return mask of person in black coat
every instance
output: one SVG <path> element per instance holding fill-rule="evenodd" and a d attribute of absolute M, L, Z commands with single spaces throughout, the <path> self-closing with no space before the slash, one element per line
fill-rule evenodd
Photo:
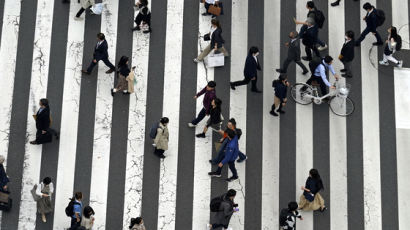
<path fill-rule="evenodd" d="M 288 65 L 293 61 L 300 66 L 303 70 L 303 74 L 309 73 L 308 72 L 308 70 L 305 65 L 301 62 L 301 57 L 300 59 L 301 54 L 300 49 L 300 42 L 298 38 L 298 32 L 294 31 L 291 31 L 289 35 L 290 41 L 284 44 L 288 47 L 288 55 L 286 59 L 283 64 L 282 68 L 280 69 L 276 69 L 277 72 L 282 73 L 286 73 L 287 71 Z"/>
<path fill-rule="evenodd" d="M 367 35 L 368 33 L 372 32 L 375 36 L 378 42 L 374 42 L 373 45 L 383 45 L 383 43 L 379 33 L 376 31 L 378 22 L 377 11 L 369 2 L 367 2 L 363 5 L 363 9 L 367 10 L 367 15 L 362 19 L 366 21 L 366 25 L 367 25 L 365 29 L 361 34 L 359 38 L 355 43 L 356 46 L 359 46 L 360 44 L 364 39 Z"/>
<path fill-rule="evenodd" d="M 137 30 L 138 31 L 140 30 L 140 26 L 141 22 L 143 22 L 148 25 L 149 30 L 143 31 L 143 33 L 148 33 L 152 32 L 151 27 L 151 23 L 150 25 L 151 19 L 151 13 L 149 9 L 148 8 L 148 1 L 146 0 L 141 0 L 135 4 L 135 6 L 139 11 L 139 12 L 134 21 L 135 21 L 136 25 L 132 30 L 133 31 Z"/>
<path fill-rule="evenodd" d="M 244 71 L 244 76 L 245 76 L 244 80 L 234 82 L 230 82 L 231 89 L 233 90 L 237 89 L 235 87 L 237 86 L 246 85 L 251 81 L 252 83 L 251 92 L 261 93 L 262 91 L 258 90 L 256 85 L 257 81 L 257 71 L 261 69 L 260 64 L 257 58 L 258 54 L 259 56 L 259 51 L 257 47 L 251 47 L 249 51 L 248 55 L 246 59 Z"/>
<path fill-rule="evenodd" d="M 50 110 L 48 102 L 48 100 L 44 98 L 40 99 L 39 106 L 40 104 L 40 108 L 37 112 L 35 116 L 36 128 L 37 129 L 36 136 L 36 140 L 32 141 L 30 141 L 30 144 L 40 144 L 47 143 L 52 141 L 52 134 L 54 134 L 58 140 L 58 135 L 56 131 L 50 128 L 50 122 L 51 124 L 50 115 Z"/>
<path fill-rule="evenodd" d="M 210 44 L 207 46 L 205 48 L 199 55 L 198 57 L 193 60 L 193 61 L 197 63 L 203 61 L 204 58 L 212 51 L 217 52 L 215 51 L 221 52 L 223 53 L 225 57 L 229 55 L 223 44 L 225 43 L 224 39 L 222 37 L 222 31 L 221 26 L 218 20 L 216 19 L 212 19 L 211 22 L 211 32 L 209 33 L 210 39 Z"/>
<path fill-rule="evenodd" d="M 108 59 L 108 44 L 103 33 L 98 33 L 97 35 L 97 39 L 98 41 L 96 45 L 94 50 L 93 59 L 89 66 L 87 70 L 82 70 L 83 73 L 87 74 L 91 74 L 92 70 L 99 61 L 102 60 L 107 67 L 111 68 L 106 72 L 107 74 L 111 73 L 115 71 L 115 67 Z"/>
<path fill-rule="evenodd" d="M 344 64 L 344 68 L 340 71 L 345 73 L 341 75 L 344 77 L 352 78 L 351 67 L 351 63 L 354 58 L 354 32 L 352 31 L 347 31 L 345 34 L 345 42 L 343 45 L 341 52 L 339 56 L 339 60 Z"/>
<path fill-rule="evenodd" d="M 287 89 L 289 86 L 289 82 L 287 81 L 287 77 L 285 74 L 281 74 L 278 79 L 273 82 L 273 86 L 275 89 L 274 103 L 271 108 L 270 114 L 274 116 L 278 116 L 278 115 L 275 111 L 277 107 L 279 109 L 276 111 L 282 114 L 286 113 L 282 109 L 284 105 L 285 107 L 287 100 Z"/>
<path fill-rule="evenodd" d="M 318 26 L 315 24 L 313 19 L 309 17 L 306 21 L 307 25 L 303 25 L 301 29 L 299 34 L 303 44 L 305 45 L 305 48 L 306 56 L 303 56 L 302 59 L 308 61 L 312 60 L 312 52 L 310 51 L 314 50 L 313 51 L 317 57 L 321 57 L 318 49 L 316 46 L 318 38 Z"/>

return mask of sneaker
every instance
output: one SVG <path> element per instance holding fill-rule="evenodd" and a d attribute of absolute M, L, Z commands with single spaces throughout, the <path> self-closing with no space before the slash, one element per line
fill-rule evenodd
<path fill-rule="evenodd" d="M 340 0 L 338 0 L 332 3 L 331 4 L 332 7 L 340 5 L 339 4 Z"/>
<path fill-rule="evenodd" d="M 162 154 L 158 156 L 160 157 L 158 158 L 164 159 L 165 157 L 166 156 Z"/>
<path fill-rule="evenodd" d="M 74 20 L 79 21 L 83 20 L 84 19 L 80 17 L 76 17 L 75 15 Z"/>
<path fill-rule="evenodd" d="M 216 172 L 209 172 L 208 175 L 212 177 L 221 177 L 221 174 L 219 174 Z"/>
<path fill-rule="evenodd" d="M 248 156 L 247 158 L 247 155 L 245 159 L 239 159 L 238 158 L 237 163 L 240 163 L 246 160 L 247 160 Z"/>
<path fill-rule="evenodd" d="M 382 65 L 388 66 L 390 64 L 388 62 L 380 61 L 379 60 L 379 64 Z"/>
<path fill-rule="evenodd" d="M 134 31 L 139 31 L 140 29 L 140 27 L 138 26 L 133 27 L 131 30 Z"/>
<path fill-rule="evenodd" d="M 350 75 L 344 74 L 340 75 L 345 78 L 352 78 L 352 76 Z"/>
<path fill-rule="evenodd" d="M 284 114 L 286 112 L 282 110 L 277 110 L 277 112 L 281 113 L 279 114 Z"/>
<path fill-rule="evenodd" d="M 346 72 L 348 70 L 344 69 L 339 70 L 342 72 Z"/>
<path fill-rule="evenodd" d="M 115 69 L 110 69 L 108 70 L 104 73 L 109 74 L 115 71 Z"/>
<path fill-rule="evenodd" d="M 374 41 L 373 46 L 380 46 L 384 44 L 383 42 L 375 42 Z"/>
<path fill-rule="evenodd" d="M 152 31 L 152 29 L 150 28 L 147 30 L 143 31 L 144 34 L 151 33 Z"/>
<path fill-rule="evenodd" d="M 200 61 L 196 58 L 192 60 L 196 63 L 199 63 Z"/>
<path fill-rule="evenodd" d="M 326 44 L 323 46 L 318 47 L 318 50 L 321 51 L 322 51 L 328 48 L 327 44 Z"/>
<path fill-rule="evenodd" d="M 302 74 L 305 75 L 310 72 L 307 70 L 305 71 L 303 71 Z"/>
<path fill-rule="evenodd" d="M 281 73 L 286 73 L 284 70 L 280 69 L 276 69 L 276 72 Z"/>
<path fill-rule="evenodd" d="M 320 209 L 320 212 L 325 212 L 327 209 L 327 207 L 322 208 L 324 209 Z"/>
<path fill-rule="evenodd" d="M 239 178 L 238 177 L 238 176 L 235 177 L 233 176 L 225 180 L 228 182 L 231 182 Z"/>
<path fill-rule="evenodd" d="M 188 127 L 192 128 L 197 126 L 195 125 L 190 122 L 189 124 L 188 122 Z"/>
<path fill-rule="evenodd" d="M 403 62 L 401 59 L 399 62 L 398 60 L 398 64 L 397 62 L 396 67 L 401 68 L 402 68 Z"/>
<path fill-rule="evenodd" d="M 274 116 L 278 116 L 278 114 L 276 112 L 272 111 L 269 112 L 269 113 Z"/>
<path fill-rule="evenodd" d="M 196 137 L 201 138 L 205 138 L 205 133 L 199 133 L 201 134 L 196 134 Z"/>

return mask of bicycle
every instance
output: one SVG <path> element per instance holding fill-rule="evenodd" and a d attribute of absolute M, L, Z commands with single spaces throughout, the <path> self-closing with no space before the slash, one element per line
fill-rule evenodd
<path fill-rule="evenodd" d="M 315 81 L 313 81 L 311 86 L 305 83 L 297 83 L 291 87 L 291 92 L 292 98 L 297 104 L 307 105 L 313 102 L 318 105 L 322 104 L 326 100 L 328 99 L 328 103 L 330 108 L 333 113 L 339 116 L 347 116 L 353 113 L 355 108 L 354 103 L 348 96 L 350 91 L 350 84 L 333 83 L 336 89 L 332 90 L 329 90 L 329 93 L 325 95 L 320 97 L 318 88 L 320 85 Z"/>

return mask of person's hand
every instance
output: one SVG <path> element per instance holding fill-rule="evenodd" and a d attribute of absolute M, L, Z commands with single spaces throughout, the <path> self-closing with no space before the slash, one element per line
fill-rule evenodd
<path fill-rule="evenodd" d="M 285 45 L 287 47 L 289 47 L 289 42 L 286 42 Z"/>
<path fill-rule="evenodd" d="M 283 99 L 284 103 L 287 103 L 287 98 L 285 98 Z"/>
<path fill-rule="evenodd" d="M 213 51 L 214 50 L 215 53 L 217 51 L 217 47 L 214 47 Z"/>
<path fill-rule="evenodd" d="M 332 89 L 336 89 L 336 87 L 332 85 L 332 86 L 329 87 Z"/>
<path fill-rule="evenodd" d="M 218 164 L 218 168 L 219 166 L 220 168 L 223 166 L 222 162 Z"/>
<path fill-rule="evenodd" d="M 301 190 L 305 190 L 305 187 L 303 186 L 301 186 Z"/>
<path fill-rule="evenodd" d="M 136 68 L 136 66 L 134 66 L 133 65 L 132 70 L 135 70 Z"/>
<path fill-rule="evenodd" d="M 197 96 L 195 96 L 192 98 L 197 99 Z"/>
<path fill-rule="evenodd" d="M 304 220 L 303 217 L 300 217 L 300 220 Z"/>
<path fill-rule="evenodd" d="M 376 35 L 376 33 L 374 32 L 371 33 L 374 35 Z"/>
<path fill-rule="evenodd" d="M 385 43 L 387 44 L 389 41 L 390 40 L 386 40 Z"/>
<path fill-rule="evenodd" d="M 223 142 L 224 138 L 222 138 L 218 141 L 221 143 Z"/>
<path fill-rule="evenodd" d="M 256 77 L 252 77 L 254 78 L 251 78 L 251 80 L 256 80 Z"/>
<path fill-rule="evenodd" d="M 92 60 L 94 61 L 92 62 L 97 63 L 97 60 L 95 59 Z"/>
<path fill-rule="evenodd" d="M 285 106 L 286 104 L 286 102 L 282 103 L 282 106 Z"/>
<path fill-rule="evenodd" d="M 42 194 L 42 197 L 49 197 L 49 195 L 47 194 Z"/>
<path fill-rule="evenodd" d="M 337 74 L 334 75 L 334 76 L 337 82 L 339 80 L 340 76 Z"/>
<path fill-rule="evenodd" d="M 156 144 L 154 143 L 151 145 L 154 147 L 156 147 Z"/>
<path fill-rule="evenodd" d="M 366 20 L 366 15 L 364 18 L 363 16 L 363 20 Z"/>
<path fill-rule="evenodd" d="M 8 188 L 6 184 L 4 187 L 3 185 L 3 190 L 8 190 L 6 189 Z"/>
<path fill-rule="evenodd" d="M 80 222 L 80 218 L 78 216 L 76 219 L 77 222 Z"/>
<path fill-rule="evenodd" d="M 46 131 L 44 130 L 42 130 L 42 134 L 46 134 Z"/>

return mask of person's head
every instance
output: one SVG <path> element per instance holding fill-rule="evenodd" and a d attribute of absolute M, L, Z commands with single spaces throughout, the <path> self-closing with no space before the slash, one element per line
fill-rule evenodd
<path fill-rule="evenodd" d="M 350 30 L 345 33 L 345 38 L 348 40 L 354 40 L 354 32 Z"/>
<path fill-rule="evenodd" d="M 221 26 L 220 27 L 220 22 L 216 19 L 215 18 L 211 20 L 211 23 L 212 27 L 216 28 L 220 28 Z"/>
<path fill-rule="evenodd" d="M 288 203 L 288 207 L 289 211 L 296 211 L 298 207 L 298 203 L 294 201 L 292 201 Z"/>
<path fill-rule="evenodd" d="M 131 218 L 130 227 L 129 225 L 130 230 L 134 225 L 137 225 L 135 224 L 139 225 L 143 224 L 143 220 L 142 217 L 139 217 L 135 218 Z"/>
<path fill-rule="evenodd" d="M 317 188 L 320 190 L 324 188 L 323 185 L 323 183 L 319 173 L 317 169 L 311 169 L 309 172 L 309 176 L 314 179 L 317 183 Z"/>
<path fill-rule="evenodd" d="M 229 120 L 227 124 L 227 127 L 230 129 L 235 129 L 236 125 L 236 120 L 233 118 L 229 119 Z"/>
<path fill-rule="evenodd" d="M 233 139 L 234 138 L 236 134 L 234 130 L 230 129 L 229 128 L 226 132 L 228 136 L 229 139 Z"/>
<path fill-rule="evenodd" d="M 118 67 L 120 67 L 128 64 L 129 58 L 126 56 L 122 56 L 119 61 L 118 63 Z"/>
<path fill-rule="evenodd" d="M 331 65 L 333 62 L 333 58 L 331 56 L 327 55 L 327 57 L 326 55 L 324 59 L 325 63 L 327 63 L 329 65 Z"/>
<path fill-rule="evenodd" d="M 169 123 L 169 118 L 168 117 L 164 117 L 160 119 L 160 123 L 165 126 Z"/>
<path fill-rule="evenodd" d="M 310 18 L 307 18 L 306 22 L 309 27 L 315 25 L 315 22 L 313 18 L 309 17 Z"/>
<path fill-rule="evenodd" d="M 233 189 L 229 189 L 226 196 L 230 199 L 233 200 L 234 200 L 234 199 L 236 195 L 236 191 Z"/>
<path fill-rule="evenodd" d="M 388 28 L 388 32 L 390 33 L 391 37 L 396 38 L 397 38 L 398 34 L 397 33 L 397 28 L 393 26 L 392 26 Z"/>
<path fill-rule="evenodd" d="M 212 100 L 211 105 L 214 107 L 220 107 L 222 103 L 222 101 L 218 98 L 216 98 Z"/>
<path fill-rule="evenodd" d="M 255 56 L 259 55 L 259 49 L 257 47 L 253 46 L 249 49 L 249 55 Z"/>
<path fill-rule="evenodd" d="M 370 11 L 374 8 L 373 7 L 369 2 L 367 2 L 363 5 L 363 9 L 369 12 Z"/>
<path fill-rule="evenodd" d="M 105 40 L 105 35 L 103 33 L 99 33 L 97 34 L 97 38 L 100 42 L 101 41 Z"/>
<path fill-rule="evenodd" d="M 93 209 L 89 206 L 86 206 L 85 208 L 84 206 L 83 213 L 86 218 L 90 218 L 92 216 L 90 215 L 95 215 L 95 213 Z"/>
<path fill-rule="evenodd" d="M 148 4 L 148 0 L 141 0 L 139 1 L 141 5 L 147 6 Z"/>
<path fill-rule="evenodd" d="M 311 10 L 315 8 L 314 2 L 312 1 L 308 1 L 306 4 L 306 8 L 310 10 Z"/>
<path fill-rule="evenodd" d="M 40 99 L 39 105 L 42 107 L 48 107 L 49 105 L 48 99 L 44 98 Z"/>
<path fill-rule="evenodd" d="M 287 75 L 282 73 L 281 75 L 280 73 L 279 80 L 284 84 L 286 84 L 287 80 Z"/>
<path fill-rule="evenodd" d="M 44 183 L 42 184 L 49 185 L 51 182 L 51 178 L 49 177 L 45 177 L 42 182 Z"/>
<path fill-rule="evenodd" d="M 216 82 L 214 81 L 209 81 L 206 88 L 207 88 L 208 92 L 209 91 L 213 90 L 216 86 Z"/>
<path fill-rule="evenodd" d="M 5 160 L 5 157 L 2 155 L 0 155 L 0 164 L 3 164 Z"/>
<path fill-rule="evenodd" d="M 74 196 L 75 200 L 81 201 L 83 197 L 83 196 L 82 192 L 76 192 Z"/>
<path fill-rule="evenodd" d="M 289 35 L 289 38 L 293 39 L 297 37 L 298 36 L 298 32 L 296 31 L 291 31 Z"/>

